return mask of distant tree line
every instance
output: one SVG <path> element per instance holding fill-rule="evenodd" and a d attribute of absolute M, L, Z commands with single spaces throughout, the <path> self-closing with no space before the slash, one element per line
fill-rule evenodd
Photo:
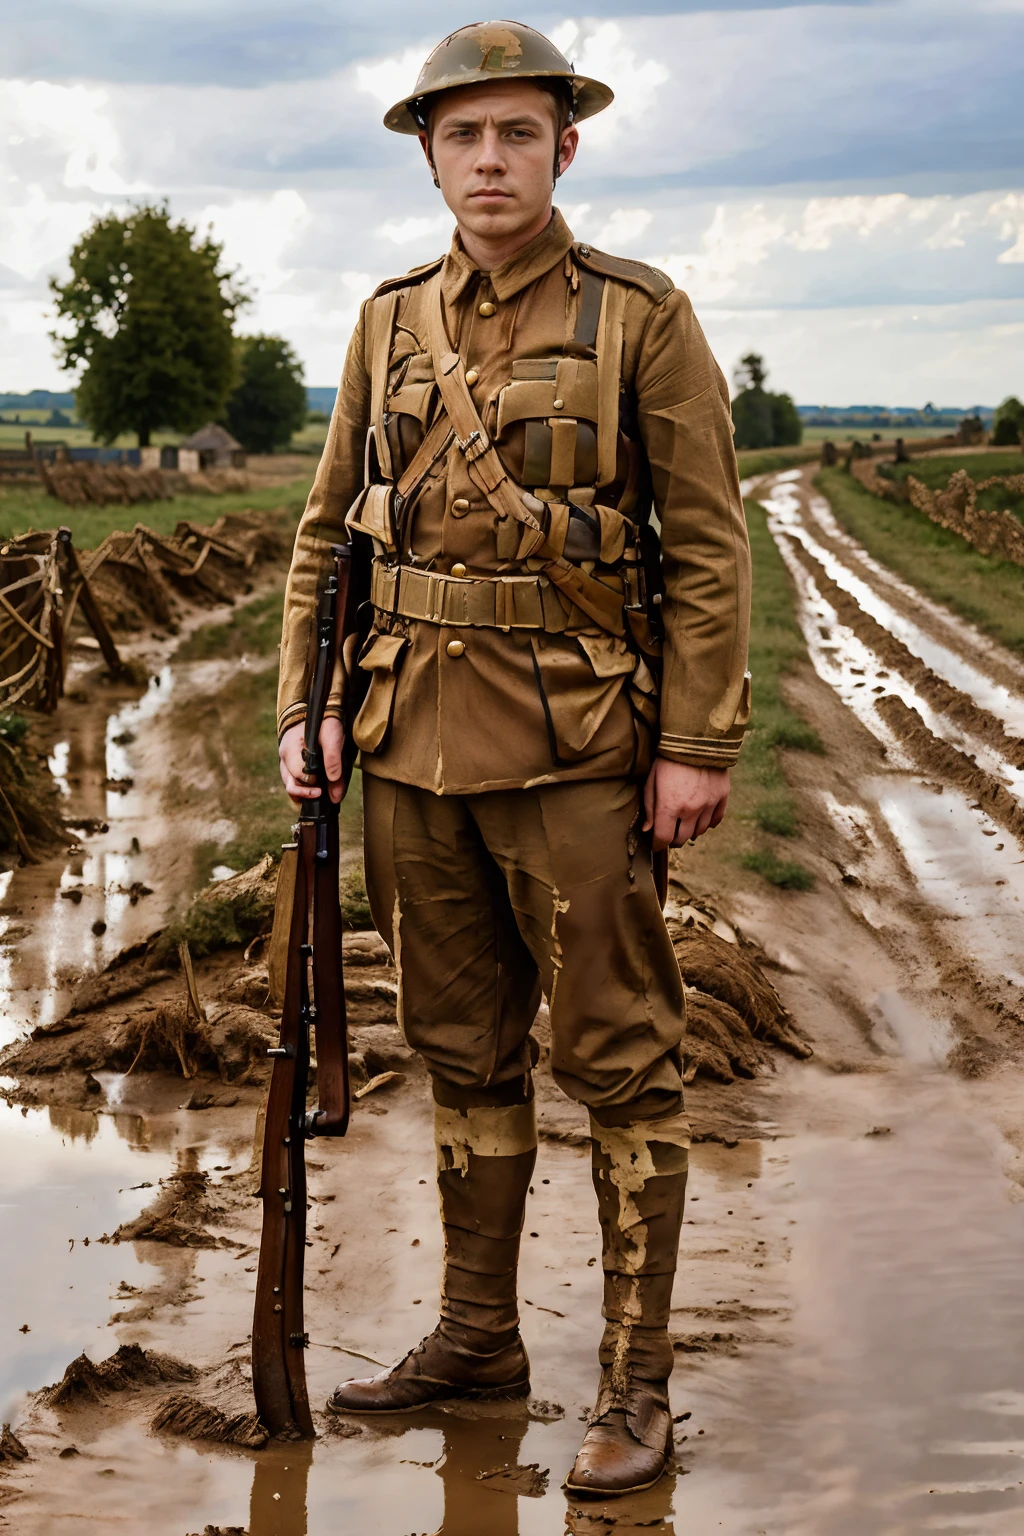
<path fill-rule="evenodd" d="M 167 204 L 143 204 L 120 214 L 99 215 L 70 252 L 71 278 L 66 283 L 50 280 L 59 320 L 52 334 L 64 369 L 83 368 L 75 393 L 77 413 L 100 442 L 111 443 L 124 432 L 136 433 L 141 447 L 149 444 L 153 433 L 164 428 L 187 434 L 212 419 L 225 425 L 249 452 L 269 452 L 285 444 L 306 419 L 306 401 L 302 365 L 286 341 L 273 335 L 236 336 L 234 324 L 251 299 L 236 273 L 223 266 L 223 246 L 183 221 L 173 222 Z"/>
<path fill-rule="evenodd" d="M 742 358 L 735 374 L 737 393 L 731 402 L 736 449 L 759 449 L 800 444 L 804 426 L 791 396 L 785 393 L 771 393 L 766 390 L 767 370 L 762 356 L 752 352 Z"/>

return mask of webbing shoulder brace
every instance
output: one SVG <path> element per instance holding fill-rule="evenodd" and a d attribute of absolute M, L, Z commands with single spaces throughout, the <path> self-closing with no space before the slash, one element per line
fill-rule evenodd
<path fill-rule="evenodd" d="M 387 279 L 380 284 L 371 295 L 371 300 L 398 290 L 419 285 L 426 281 L 441 269 L 446 257 L 442 256 L 412 269 L 404 275 Z"/>
<path fill-rule="evenodd" d="M 641 262 L 607 254 L 597 250 L 587 243 L 573 245 L 573 249 L 580 266 L 585 269 L 640 289 L 659 305 L 675 290 L 673 280 L 660 270 Z"/>

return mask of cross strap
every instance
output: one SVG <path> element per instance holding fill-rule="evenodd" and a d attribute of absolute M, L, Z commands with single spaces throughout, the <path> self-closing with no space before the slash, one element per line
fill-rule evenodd
<path fill-rule="evenodd" d="M 444 410 L 454 430 L 457 445 L 466 460 L 471 478 L 500 516 L 513 519 L 527 530 L 519 551 L 519 559 L 534 557 L 544 560 L 543 573 L 600 627 L 619 636 L 625 632 L 622 595 L 551 550 L 542 526 L 526 504 L 520 487 L 511 479 L 483 423 L 467 384 L 463 359 L 452 349 L 444 322 L 440 276 L 430 279 L 427 292 L 428 343 Z"/>

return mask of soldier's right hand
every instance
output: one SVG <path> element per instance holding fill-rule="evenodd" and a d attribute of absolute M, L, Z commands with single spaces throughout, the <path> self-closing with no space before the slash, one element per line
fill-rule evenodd
<path fill-rule="evenodd" d="M 299 722 L 284 732 L 279 745 L 279 756 L 281 777 L 288 795 L 297 806 L 304 800 L 320 797 L 320 789 L 305 771 L 303 758 L 304 722 Z M 342 750 L 344 739 L 343 725 L 338 718 L 328 717 L 322 724 L 319 740 L 323 753 L 331 800 L 337 803 L 342 799 Z"/>

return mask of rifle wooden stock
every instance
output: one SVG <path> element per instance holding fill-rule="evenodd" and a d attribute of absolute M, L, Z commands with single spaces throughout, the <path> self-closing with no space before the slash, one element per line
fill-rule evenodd
<path fill-rule="evenodd" d="M 258 1414 L 271 1435 L 289 1439 L 314 1437 L 305 1378 L 303 1294 L 307 1196 L 304 1142 L 316 1135 L 343 1136 L 348 1126 L 350 1101 L 339 888 L 339 807 L 331 802 L 318 739 L 335 664 L 344 635 L 349 609 L 350 549 L 335 548 L 335 567 L 319 605 L 316 655 L 307 710 L 304 751 L 306 768 L 322 789 L 319 798 L 303 802 L 294 831 L 295 841 L 284 847 L 274 919 L 275 939 L 286 941 L 282 1018 L 267 1103 L 260 1192 L 264 1206 L 252 1339 L 253 1384 Z M 318 1106 L 307 1111 L 311 1028 L 316 1040 Z"/>

